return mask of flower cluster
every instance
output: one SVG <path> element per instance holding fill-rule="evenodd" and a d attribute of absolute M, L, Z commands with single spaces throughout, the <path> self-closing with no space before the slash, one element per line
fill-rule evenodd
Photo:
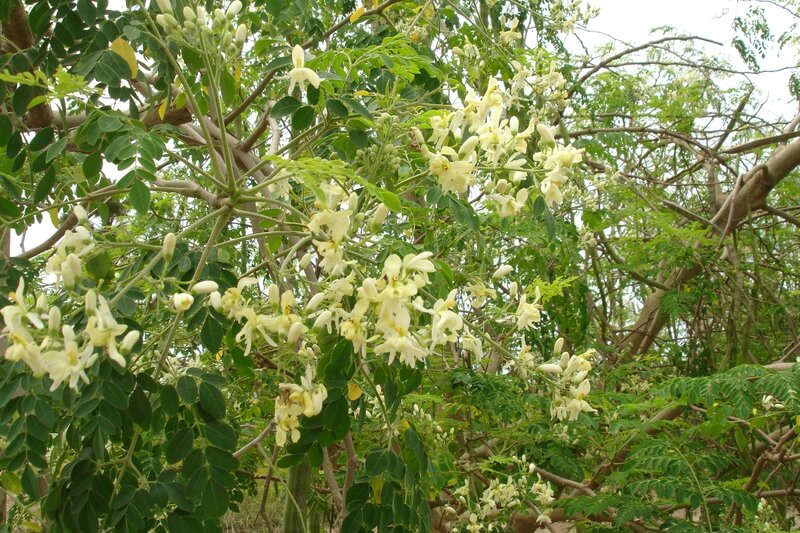
<path fill-rule="evenodd" d="M 79 226 L 72 230 L 68 230 L 62 240 L 56 248 L 56 252 L 48 259 L 45 270 L 46 274 L 54 274 L 63 285 L 65 289 L 71 290 L 80 280 L 82 276 L 82 258 L 94 249 L 95 245 L 87 227 Z"/>
<path fill-rule="evenodd" d="M 543 373 L 550 374 L 556 378 L 556 383 L 554 389 L 554 395 L 551 406 L 551 416 L 560 420 L 566 419 L 575 420 L 581 412 L 596 412 L 585 399 L 590 391 L 590 383 L 587 378 L 589 373 L 592 369 L 592 361 L 597 351 L 591 349 L 579 355 L 571 355 L 568 351 L 561 352 L 564 340 L 560 337 L 554 346 L 554 355 L 561 354 L 557 363 L 546 363 L 539 366 L 538 370 Z"/>
<path fill-rule="evenodd" d="M 9 361 L 23 361 L 37 377 L 47 373 L 52 381 L 51 391 L 56 389 L 66 381 L 72 389 L 77 389 L 78 381 L 89 382 L 86 372 L 97 360 L 96 348 L 104 349 L 109 358 L 122 367 L 126 366 L 125 357 L 139 340 L 140 331 L 128 331 L 119 344 L 117 338 L 127 331 L 127 326 L 119 324 L 113 316 L 109 304 L 104 297 L 90 289 L 84 296 L 85 313 L 88 318 L 84 331 L 76 332 L 74 325 L 62 324 L 62 311 L 58 306 L 50 306 L 47 295 L 41 294 L 32 308 L 26 300 L 24 278 L 20 278 L 17 289 L 9 294 L 11 304 L 0 309 L 5 325 L 3 331 L 10 342 L 4 356 Z M 81 226 L 67 233 L 48 262 L 47 271 L 56 275 L 65 289 L 80 289 L 78 282 L 82 276 L 81 258 L 95 247 L 87 227 Z M 86 222 L 85 211 L 76 209 L 76 215 L 81 222 Z"/>
<path fill-rule="evenodd" d="M 273 311 L 272 314 L 258 313 L 242 293 L 247 286 L 258 284 L 255 278 L 245 277 L 238 282 L 237 287 L 228 288 L 223 295 L 215 289 L 209 293 L 210 305 L 218 312 L 242 324 L 240 331 L 236 334 L 236 342 L 245 342 L 245 355 L 250 354 L 255 338 L 262 337 L 270 346 L 278 346 L 273 336 L 283 338 L 291 346 L 295 345 L 308 330 L 296 312 L 296 300 L 291 291 L 286 290 L 281 293 L 278 285 L 272 284 L 267 288 L 268 302 Z M 200 282 L 192 289 L 196 292 L 205 292 L 212 287 L 206 282 Z M 189 294 L 176 295 L 185 299 Z M 176 302 L 176 307 L 180 304 Z"/>
<path fill-rule="evenodd" d="M 243 23 L 235 27 L 233 22 L 242 8 L 242 2 L 238 0 L 231 2 L 226 10 L 216 9 L 210 15 L 201 5 L 193 9 L 187 5 L 182 11 L 183 19 L 182 23 L 177 19 L 170 0 L 156 0 L 161 13 L 156 16 L 156 21 L 172 38 L 182 40 L 188 44 L 200 47 L 207 46 L 221 49 L 226 55 L 231 56 L 238 54 L 247 39 L 247 28 Z"/>
<path fill-rule="evenodd" d="M 484 489 L 477 501 L 471 505 L 469 500 L 470 490 L 468 482 L 453 491 L 453 496 L 464 505 L 473 510 L 469 515 L 468 522 L 462 528 L 471 533 L 476 533 L 494 530 L 496 518 L 503 512 L 511 512 L 531 506 L 537 511 L 539 524 L 546 524 L 551 522 L 549 514 L 555 501 L 553 489 L 536 472 L 535 463 L 529 462 L 524 454 L 520 457 L 511 457 L 511 463 L 516 466 L 516 472 L 506 477 L 506 481 L 502 482 L 496 478 L 491 479 L 488 486 Z"/>
<path fill-rule="evenodd" d="M 369 343 L 376 343 L 372 347 L 376 354 L 388 353 L 390 365 L 396 357 L 403 363 L 412 367 L 426 359 L 430 349 L 457 340 L 457 332 L 463 328 L 463 321 L 455 311 L 455 290 L 446 298 L 435 302 L 432 309 L 425 308 L 422 298 L 418 296 L 419 291 L 429 283 L 428 274 L 435 271 L 430 252 L 409 254 L 402 258 L 391 254 L 385 261 L 381 276 L 377 279 L 366 277 L 358 291 L 352 286 L 350 277 L 339 280 L 347 282 L 333 285 L 321 299 L 331 299 L 331 307 L 320 313 L 313 327 L 330 329 L 336 323 L 341 335 L 352 342 L 355 351 L 365 355 Z M 415 327 L 415 316 L 420 313 L 431 314 L 430 325 Z M 347 312 L 342 305 L 343 296 L 350 296 L 357 292 L 357 299 L 351 310 Z"/>
<path fill-rule="evenodd" d="M 350 229 L 352 210 L 350 206 L 355 204 L 357 200 L 354 196 L 347 197 L 345 191 L 336 183 L 321 185 L 321 198 L 316 201 L 315 205 L 319 210 L 312 215 L 307 224 L 308 231 L 318 238 L 312 241 L 322 259 L 319 265 L 325 273 L 336 277 L 344 275 L 350 264 L 344 260 L 343 251 L 343 245 L 347 239 Z"/>
<path fill-rule="evenodd" d="M 299 416 L 311 417 L 315 416 L 321 412 L 323 403 L 328 394 L 325 386 L 320 383 L 314 383 L 315 371 L 312 366 L 308 365 L 299 385 L 292 383 L 281 383 L 279 387 L 280 392 L 275 401 L 275 410 L 274 419 L 276 430 L 276 445 L 280 447 L 284 446 L 289 435 L 292 442 L 297 442 L 300 437 L 299 427 L 300 423 Z"/>
<path fill-rule="evenodd" d="M 529 86 L 541 100 L 557 102 L 560 109 L 565 103 L 564 78 L 552 65 L 549 73 L 531 78 L 534 74 L 520 62 L 513 62 L 517 72 L 508 91 L 503 90 L 494 78 L 490 78 L 484 94 L 480 95 L 470 90 L 464 100 L 464 107 L 449 113 L 432 115 L 430 119 L 431 134 L 427 140 L 431 145 L 430 150 L 425 143 L 426 139 L 418 129 L 413 132 L 422 152 L 428 159 L 429 171 L 443 191 L 468 196 L 472 186 L 479 186 L 483 195 L 483 204 L 502 217 L 513 217 L 523 209 L 530 195 L 530 183 L 529 174 L 542 172 L 544 176 L 540 183 L 540 188 L 547 203 L 551 207 L 564 201 L 559 189 L 571 175 L 573 166 L 582 160 L 582 150 L 556 143 L 556 129 L 537 119 L 538 115 L 545 116 L 552 110 L 546 107 L 536 113 L 526 127 L 508 111 Z M 540 150 L 533 155 L 533 160 L 542 164 L 540 169 L 526 168 L 529 142 L 535 131 L 538 136 Z M 518 39 L 515 18 L 511 23 L 512 29 L 506 32 L 508 40 Z M 479 172 L 482 167 L 493 171 L 485 176 Z M 449 145 L 451 137 L 458 148 Z"/>

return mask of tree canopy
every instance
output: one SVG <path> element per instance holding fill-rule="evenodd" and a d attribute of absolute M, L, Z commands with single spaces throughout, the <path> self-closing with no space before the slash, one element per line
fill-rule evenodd
<path fill-rule="evenodd" d="M 772 47 L 797 48 L 795 0 L 743 2 L 730 45 L 662 29 L 649 42 L 578 51 L 565 40 L 597 13 L 581 0 L 383 0 L 361 5 L 350 0 L 146 1 L 4 0 L 0 2 L 0 315 L 0 531 L 128 531 L 555 531 L 564 524 L 582 531 L 777 531 L 791 529 L 798 513 L 799 320 L 800 115 L 770 119 L 753 79 Z M 751 70 L 742 71 L 708 52 L 710 46 L 731 46 Z M 38 245 L 23 244 L 43 220 L 53 227 Z M 769 10 L 779 10 L 790 25 L 784 34 L 770 26 Z M 792 72 L 788 90 L 799 98 L 800 79 Z"/>

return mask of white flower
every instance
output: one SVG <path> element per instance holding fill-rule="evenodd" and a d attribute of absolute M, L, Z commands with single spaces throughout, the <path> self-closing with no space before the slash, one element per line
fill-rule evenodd
<path fill-rule="evenodd" d="M 516 325 L 518 329 L 523 330 L 528 329 L 531 325 L 541 321 L 541 314 L 540 312 L 541 306 L 538 302 L 538 295 L 534 303 L 528 303 L 526 294 L 523 293 L 520 298 L 519 306 L 516 312 L 517 320 Z"/>
<path fill-rule="evenodd" d="M 186 311 L 193 305 L 194 299 L 192 295 L 187 293 L 175 293 L 172 299 L 174 308 L 178 311 Z"/>
<path fill-rule="evenodd" d="M 547 146 L 555 146 L 556 143 L 555 136 L 557 129 L 555 126 L 548 126 L 544 123 L 540 123 L 536 125 L 536 130 L 540 137 L 540 141 L 542 145 Z"/>
<path fill-rule="evenodd" d="M 295 45 L 292 52 L 292 60 L 294 67 L 289 74 L 289 93 L 292 93 L 295 87 L 299 85 L 301 91 L 305 91 L 306 83 L 309 83 L 317 89 L 321 81 L 318 75 L 311 69 L 304 67 L 304 49 L 299 45 Z"/>
<path fill-rule="evenodd" d="M 64 340 L 64 349 L 45 352 L 43 356 L 48 370 L 49 375 L 53 382 L 50 391 L 56 390 L 64 381 L 68 381 L 71 388 L 76 389 L 78 380 L 89 383 L 85 370 L 96 361 L 98 355 L 94 353 L 94 346 L 88 342 L 83 348 L 79 348 L 75 338 L 75 334 L 72 326 L 65 325 L 62 329 Z"/>
<path fill-rule="evenodd" d="M 389 365 L 393 362 L 396 355 L 399 353 L 401 362 L 411 367 L 415 367 L 418 361 L 424 361 L 427 357 L 427 352 L 419 346 L 419 343 L 404 330 L 398 328 L 394 333 L 389 335 L 383 343 L 375 347 L 375 354 L 385 353 L 389 353 Z"/>
<path fill-rule="evenodd" d="M 125 368 L 126 364 L 124 357 L 118 352 L 115 338 L 126 331 L 127 326 L 118 324 L 111 313 L 109 306 L 105 298 L 100 295 L 92 297 L 97 299 L 97 306 L 96 313 L 89 317 L 86 328 L 91 344 L 96 347 L 106 347 L 109 357 L 121 366 Z"/>
<path fill-rule="evenodd" d="M 429 164 L 429 171 L 436 177 L 439 184 L 444 192 L 455 192 L 461 194 L 466 193 L 470 185 L 475 182 L 475 178 L 472 172 L 475 166 L 473 162 L 466 160 L 452 160 L 447 157 L 454 158 L 458 156 L 450 147 L 443 147 L 441 154 L 436 154 L 431 156 Z"/>

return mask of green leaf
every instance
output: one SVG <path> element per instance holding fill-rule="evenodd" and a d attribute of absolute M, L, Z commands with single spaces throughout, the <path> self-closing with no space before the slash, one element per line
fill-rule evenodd
<path fill-rule="evenodd" d="M 220 91 L 222 96 L 223 102 L 226 106 L 231 106 L 233 103 L 236 96 L 236 92 L 237 84 L 233 76 L 226 70 L 222 70 L 220 74 Z"/>
<path fill-rule="evenodd" d="M 150 189 L 140 180 L 135 180 L 132 185 L 129 194 L 129 198 L 133 206 L 139 213 L 146 214 L 148 211 L 150 200 Z"/>
<path fill-rule="evenodd" d="M 391 211 L 396 212 L 402 212 L 402 206 L 400 198 L 395 194 L 387 190 L 379 188 L 375 188 L 373 192 L 378 199 L 388 207 Z"/>
<path fill-rule="evenodd" d="M 98 176 L 102 168 L 103 159 L 101 153 L 97 151 L 86 156 L 82 163 L 82 169 L 85 177 L 90 178 Z"/>
<path fill-rule="evenodd" d="M 21 217 L 22 213 L 16 204 L 4 197 L 0 196 L 0 214 L 9 219 L 15 219 Z"/>
<path fill-rule="evenodd" d="M 347 512 L 352 512 L 363 508 L 371 496 L 371 488 L 369 483 L 361 482 L 363 483 L 356 483 L 347 491 L 345 500 Z"/>
<path fill-rule="evenodd" d="M 36 134 L 30 142 L 28 146 L 31 151 L 38 151 L 42 150 L 46 147 L 53 141 L 54 137 L 54 131 L 52 127 L 48 127 L 43 129 L 36 133 Z"/>
<path fill-rule="evenodd" d="M 110 277 L 112 265 L 111 256 L 105 251 L 104 251 L 94 256 L 86 262 L 86 268 L 88 273 L 96 279 L 102 279 Z"/>
<path fill-rule="evenodd" d="M 50 167 L 40 180 L 35 189 L 33 199 L 34 203 L 38 203 L 44 201 L 50 194 L 56 182 L 56 172 L 54 168 Z"/>
<path fill-rule="evenodd" d="M 226 409 L 225 399 L 219 389 L 207 382 L 203 381 L 200 385 L 199 391 L 200 401 L 200 405 L 209 416 L 216 420 L 222 419 L 225 415 Z"/>
<path fill-rule="evenodd" d="M 152 413 L 152 408 L 146 394 L 143 389 L 137 386 L 131 395 L 129 400 L 128 407 L 131 420 L 138 425 L 144 428 L 148 428 Z"/>
<path fill-rule="evenodd" d="M 334 430 L 347 421 L 348 415 L 348 405 L 347 400 L 342 397 L 326 406 L 323 412 L 325 429 Z"/>
<path fill-rule="evenodd" d="M 551 240 L 555 238 L 556 234 L 556 224 L 555 219 L 550 209 L 544 209 L 544 220 L 548 237 Z"/>
<path fill-rule="evenodd" d="M 357 512 L 349 513 L 342 523 L 341 529 L 341 533 L 359 533 L 363 531 L 362 525 L 363 523 L 363 516 L 360 508 Z"/>
<path fill-rule="evenodd" d="M 97 14 L 97 9 L 94 1 L 90 0 L 78 0 L 77 5 L 77 11 L 83 22 L 88 26 L 93 25 L 95 21 Z"/>
<path fill-rule="evenodd" d="M 185 404 L 190 405 L 195 403 L 197 399 L 197 387 L 195 379 L 189 376 L 180 376 L 177 381 L 177 391 L 181 399 Z"/>
<path fill-rule="evenodd" d="M 328 99 L 326 102 L 326 107 L 330 114 L 334 116 L 342 118 L 346 118 L 349 114 L 347 107 L 339 100 L 335 99 Z"/>
<path fill-rule="evenodd" d="M 218 518 L 225 514 L 229 506 L 229 496 L 227 488 L 219 483 L 212 477 L 202 496 L 202 505 L 201 510 L 206 517 L 213 518 Z"/>
<path fill-rule="evenodd" d="M 173 464 L 187 457 L 192 450 L 194 440 L 194 436 L 192 428 L 183 428 L 174 434 L 167 444 L 165 451 L 165 458 L 168 463 Z"/>
<path fill-rule="evenodd" d="M 98 118 L 97 123 L 98 128 L 103 132 L 114 132 L 119 130 L 123 128 L 123 123 L 117 115 L 103 115 Z"/>
<path fill-rule="evenodd" d="M 46 152 L 46 159 L 48 163 L 63 152 L 67 144 L 67 138 L 63 137 L 50 145 Z"/>
<path fill-rule="evenodd" d="M 204 430 L 206 439 L 213 445 L 225 450 L 232 450 L 236 447 L 238 440 L 235 430 L 228 424 L 222 421 L 213 421 L 206 424 Z"/>
<path fill-rule="evenodd" d="M 224 332 L 221 324 L 210 315 L 208 315 L 201 330 L 200 337 L 202 345 L 212 354 L 216 354 L 220 348 Z"/>
<path fill-rule="evenodd" d="M 456 221 L 468 227 L 476 233 L 480 231 L 480 221 L 472 206 L 465 202 L 450 196 L 449 199 L 451 211 Z"/>
<path fill-rule="evenodd" d="M 534 201 L 532 212 L 535 217 L 537 217 L 543 213 L 546 208 L 546 205 L 543 197 L 538 195 Z"/>
<path fill-rule="evenodd" d="M 101 56 L 100 60 L 96 63 L 94 71 L 95 77 L 98 81 L 112 87 L 120 87 L 122 80 L 130 79 L 132 74 L 128 62 L 117 53 L 109 50 Z"/>
<path fill-rule="evenodd" d="M 355 113 L 360 115 L 369 120 L 372 120 L 372 116 L 368 109 L 362 104 L 357 100 L 347 97 L 342 97 L 341 100 L 345 102 L 348 107 Z"/>
<path fill-rule="evenodd" d="M 302 106 L 292 114 L 292 128 L 296 130 L 302 130 L 308 127 L 313 121 L 315 115 L 313 107 L 307 106 Z"/>
<path fill-rule="evenodd" d="M 38 478 L 29 465 L 28 464 L 25 468 L 21 477 L 21 482 L 22 488 L 29 497 L 35 500 L 39 498 L 40 495 L 39 490 L 39 480 Z"/>
<path fill-rule="evenodd" d="M 169 384 L 163 386 L 160 392 L 160 405 L 162 409 L 167 416 L 171 416 L 177 413 L 179 409 L 179 396 L 175 387 Z"/>
<path fill-rule="evenodd" d="M 302 106 L 302 102 L 291 96 L 286 96 L 277 101 L 270 111 L 270 117 L 277 119 L 290 115 Z"/>

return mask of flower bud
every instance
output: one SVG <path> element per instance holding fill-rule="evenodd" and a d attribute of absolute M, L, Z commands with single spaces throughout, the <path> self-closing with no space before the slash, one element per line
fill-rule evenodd
<path fill-rule="evenodd" d="M 518 293 L 518 285 L 516 281 L 511 282 L 511 283 L 509 287 L 509 296 L 515 299 Z"/>
<path fill-rule="evenodd" d="M 169 14 L 173 12 L 172 7 L 171 1 L 169 0 L 156 0 L 156 2 L 159 8 L 162 13 Z"/>
<path fill-rule="evenodd" d="M 276 306 L 280 305 L 280 291 L 278 286 L 273 283 L 267 288 L 268 299 L 271 304 Z"/>
<path fill-rule="evenodd" d="M 140 332 L 136 330 L 132 330 L 127 333 L 125 337 L 124 337 L 120 346 L 120 351 L 122 355 L 126 355 L 130 353 L 135 345 L 138 341 L 140 337 Z"/>
<path fill-rule="evenodd" d="M 313 325 L 313 328 L 317 329 L 319 328 L 328 327 L 331 322 L 333 318 L 333 313 L 329 310 L 325 310 L 318 316 Z"/>
<path fill-rule="evenodd" d="M 537 370 L 541 372 L 556 374 L 560 374 L 563 370 L 562 367 L 556 364 L 548 363 L 537 366 Z"/>
<path fill-rule="evenodd" d="M 77 219 L 80 224 L 88 222 L 88 215 L 86 211 L 83 207 L 79 205 L 75 205 L 73 209 L 73 213 Z"/>
<path fill-rule="evenodd" d="M 217 291 L 215 291 L 210 294 L 209 299 L 210 304 L 213 309 L 219 312 L 222 307 L 222 295 Z"/>
<path fill-rule="evenodd" d="M 373 229 L 377 229 L 383 222 L 390 211 L 390 209 L 382 202 L 377 208 L 374 215 L 370 225 Z"/>
<path fill-rule="evenodd" d="M 168 261 L 173 257 L 177 239 L 174 233 L 168 233 L 164 238 L 162 249 L 162 254 L 167 261 Z"/>
<path fill-rule="evenodd" d="M 197 16 L 195 12 L 191 7 L 187 6 L 186 5 L 183 9 L 183 14 L 186 21 L 190 21 L 194 22 L 197 18 Z"/>
<path fill-rule="evenodd" d="M 76 282 L 80 280 L 82 272 L 82 266 L 81 261 L 76 254 L 69 254 L 61 267 L 62 282 L 65 288 L 69 289 L 73 288 Z"/>
<path fill-rule="evenodd" d="M 229 6 L 225 14 L 228 19 L 231 20 L 239 13 L 242 8 L 242 2 L 238 0 L 234 0 Z"/>
<path fill-rule="evenodd" d="M 299 264 L 300 269 L 305 269 L 310 263 L 312 257 L 311 253 L 307 253 L 300 259 Z"/>
<path fill-rule="evenodd" d="M 459 150 L 458 154 L 462 158 L 469 156 L 473 153 L 480 140 L 478 136 L 473 135 L 464 142 Z"/>
<path fill-rule="evenodd" d="M 172 14 L 163 14 L 164 27 L 168 30 L 174 29 L 179 27 L 179 23 Z"/>
<path fill-rule="evenodd" d="M 364 296 L 369 300 L 373 300 L 377 299 L 378 293 L 374 281 L 370 278 L 366 278 L 362 283 L 362 287 Z"/>
<path fill-rule="evenodd" d="M 349 195 L 348 200 L 348 205 L 349 209 L 355 211 L 356 208 L 358 204 L 358 197 L 357 193 L 353 192 Z"/>
<path fill-rule="evenodd" d="M 49 308 L 49 302 L 47 296 L 42 292 L 37 299 L 36 303 L 36 307 L 37 311 L 41 314 L 47 313 Z"/>
<path fill-rule="evenodd" d="M 236 29 L 235 38 L 236 44 L 241 47 L 245 42 L 247 35 L 247 29 L 244 24 L 240 24 Z"/>
<path fill-rule="evenodd" d="M 189 309 L 193 303 L 194 299 L 192 295 L 187 293 L 175 293 L 172 299 L 174 308 L 178 311 L 185 311 Z"/>
<path fill-rule="evenodd" d="M 320 304 L 325 300 L 326 294 L 324 293 L 317 293 L 310 299 L 306 305 L 306 311 L 311 312 L 317 309 Z"/>
<path fill-rule="evenodd" d="M 48 329 L 51 334 L 54 334 L 58 332 L 61 318 L 61 313 L 58 307 L 55 306 L 49 309 L 49 314 Z"/>
<path fill-rule="evenodd" d="M 495 271 L 492 275 L 492 279 L 498 280 L 505 276 L 513 270 L 514 268 L 507 264 L 503 264 L 498 268 Z"/>
<path fill-rule="evenodd" d="M 85 306 L 86 314 L 90 316 L 95 315 L 97 308 L 97 296 L 95 290 L 89 290 L 85 297 Z"/>
<path fill-rule="evenodd" d="M 218 285 L 215 281 L 208 280 L 197 282 L 192 288 L 191 291 L 196 294 L 209 294 L 218 291 Z"/>
<path fill-rule="evenodd" d="M 565 342 L 563 337 L 559 337 L 556 342 L 555 342 L 553 351 L 553 355 L 557 355 L 561 354 L 563 348 L 564 342 Z"/>
<path fill-rule="evenodd" d="M 295 344 L 300 338 L 304 332 L 305 326 L 299 321 L 292 324 L 287 335 L 287 342 L 290 344 Z"/>

